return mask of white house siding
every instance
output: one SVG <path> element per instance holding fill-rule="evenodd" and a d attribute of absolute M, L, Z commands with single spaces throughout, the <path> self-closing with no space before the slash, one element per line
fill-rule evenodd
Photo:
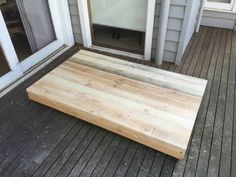
<path fill-rule="evenodd" d="M 180 39 L 179 43 L 178 50 L 175 63 L 178 64 L 180 64 L 184 52 L 191 38 L 195 31 L 197 22 L 198 22 L 199 13 L 201 8 L 202 1 L 201 0 L 197 0 L 191 1 L 193 0 L 188 0 L 185 8 L 186 8 L 183 24 L 183 28 L 181 31 Z"/>
<path fill-rule="evenodd" d="M 204 10 L 202 18 L 201 25 L 215 27 L 231 29 L 236 29 L 236 12 L 226 12 L 216 11 L 208 10 Z"/>
<path fill-rule="evenodd" d="M 77 0 L 68 0 L 69 7 L 70 11 L 71 18 L 73 31 L 75 40 L 76 43 L 81 44 L 83 43 L 82 40 L 81 26 L 80 23 L 79 14 Z"/>
<path fill-rule="evenodd" d="M 164 62 L 165 61 L 175 62 L 177 52 L 179 44 L 180 36 L 182 30 L 184 15 L 185 17 L 186 0 L 171 0 L 171 5 L 169 15 L 168 27 L 167 32 L 165 44 L 164 58 Z M 156 43 L 159 23 L 158 23 L 161 4 L 161 0 L 157 0 L 156 11 L 155 21 L 153 37 L 152 56 L 152 58 L 155 58 Z"/>
<path fill-rule="evenodd" d="M 196 26 L 196 22 L 197 22 L 200 9 L 201 1 L 199 0 L 195 0 L 194 2 L 193 0 L 191 5 L 192 7 L 190 15 L 189 22 L 186 23 L 188 24 L 186 29 L 187 29 L 186 37 L 184 41 L 184 46 L 182 51 L 182 55 L 189 42 L 192 36 L 195 31 Z"/>

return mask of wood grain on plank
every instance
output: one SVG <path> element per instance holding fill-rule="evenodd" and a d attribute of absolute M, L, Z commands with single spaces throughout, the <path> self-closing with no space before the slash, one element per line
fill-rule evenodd
<path fill-rule="evenodd" d="M 206 85 L 206 80 L 191 77 L 173 73 L 129 62 L 82 50 L 27 89 L 28 94 L 30 99 L 94 124 L 124 136 L 180 159 L 184 156 L 198 111 Z"/>

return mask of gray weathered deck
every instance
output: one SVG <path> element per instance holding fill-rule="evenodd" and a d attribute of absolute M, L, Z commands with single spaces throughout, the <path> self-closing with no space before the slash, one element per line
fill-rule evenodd
<path fill-rule="evenodd" d="M 97 127 L 28 100 L 25 89 L 34 82 L 63 61 L 75 52 L 78 48 L 73 48 L 68 52 L 60 57 L 52 64 L 29 79 L 0 100 L 0 177 L 10 176 L 19 177 L 24 176 L 28 177 L 32 176 L 36 177 L 73 176 L 102 176 L 106 177 L 111 176 L 124 176 L 131 177 L 135 176 L 142 177 L 147 176 L 152 177 L 156 176 L 193 177 L 218 176 L 227 177 L 236 177 L 236 119 L 235 115 L 236 105 L 235 85 L 236 63 L 236 33 L 232 31 L 213 28 L 202 27 L 199 34 L 195 35 L 192 39 L 185 54 L 183 62 L 181 66 L 175 66 L 165 62 L 161 68 L 168 70 L 197 77 L 208 79 L 208 85 L 197 119 L 190 144 L 188 152 L 184 160 L 178 161 L 171 157 Z M 155 66 L 153 63 L 140 62 L 145 64 Z"/>

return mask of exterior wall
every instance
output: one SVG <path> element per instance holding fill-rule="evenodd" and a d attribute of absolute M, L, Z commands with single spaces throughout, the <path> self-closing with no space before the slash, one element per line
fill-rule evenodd
<path fill-rule="evenodd" d="M 231 29 L 235 29 L 236 31 L 236 13 L 230 12 L 213 11 L 211 10 L 204 10 L 202 18 L 201 25 L 215 27 Z"/>
<path fill-rule="evenodd" d="M 164 58 L 162 59 L 165 61 L 175 62 L 176 57 L 179 44 L 181 31 L 182 31 L 183 21 L 185 14 L 186 0 L 171 0 L 171 5 L 169 14 L 169 18 L 167 32 L 165 44 Z M 157 0 L 156 9 L 155 23 L 154 27 L 152 53 L 152 58 L 155 58 L 156 43 L 158 31 L 158 27 L 159 23 L 158 23 L 161 4 L 161 0 Z"/>
<path fill-rule="evenodd" d="M 195 31 L 196 27 L 197 23 L 198 25 L 199 15 L 201 11 L 202 3 L 204 1 L 198 0 L 200 1 L 194 1 L 188 0 L 186 3 L 186 9 L 183 23 L 181 32 L 180 39 L 179 43 L 178 50 L 175 62 L 176 64 L 180 64 L 185 50 L 191 38 Z"/>
<path fill-rule="evenodd" d="M 189 21 L 186 23 L 188 24 L 186 28 L 187 32 L 186 33 L 186 37 L 184 41 L 183 47 L 183 51 L 181 53 L 183 54 L 192 36 L 195 31 L 196 25 L 198 19 L 198 15 L 200 11 L 201 1 L 192 1 L 191 7 L 191 11 L 189 17 Z"/>
<path fill-rule="evenodd" d="M 187 1 L 191 1 L 189 0 L 171 0 L 171 5 L 170 9 L 168 25 L 166 41 L 165 42 L 164 61 L 176 62 L 175 61 L 176 59 L 180 41 L 184 18 L 186 17 L 186 9 Z M 82 37 L 80 23 L 77 1 L 78 0 L 68 0 L 69 4 L 72 22 L 74 35 L 75 37 L 75 42 L 82 44 Z M 160 9 L 162 0 L 156 0 L 156 9 L 154 21 L 153 39 L 152 52 L 152 58 L 155 58 L 155 56 L 157 37 L 158 32 Z"/>

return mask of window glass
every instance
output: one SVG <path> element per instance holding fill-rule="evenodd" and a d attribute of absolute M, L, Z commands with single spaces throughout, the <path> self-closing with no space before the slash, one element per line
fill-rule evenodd
<path fill-rule="evenodd" d="M 1 47 L 0 45 L 0 77 L 4 75 L 5 74 L 10 71 L 10 69 L 6 60 L 5 56 Z"/>

